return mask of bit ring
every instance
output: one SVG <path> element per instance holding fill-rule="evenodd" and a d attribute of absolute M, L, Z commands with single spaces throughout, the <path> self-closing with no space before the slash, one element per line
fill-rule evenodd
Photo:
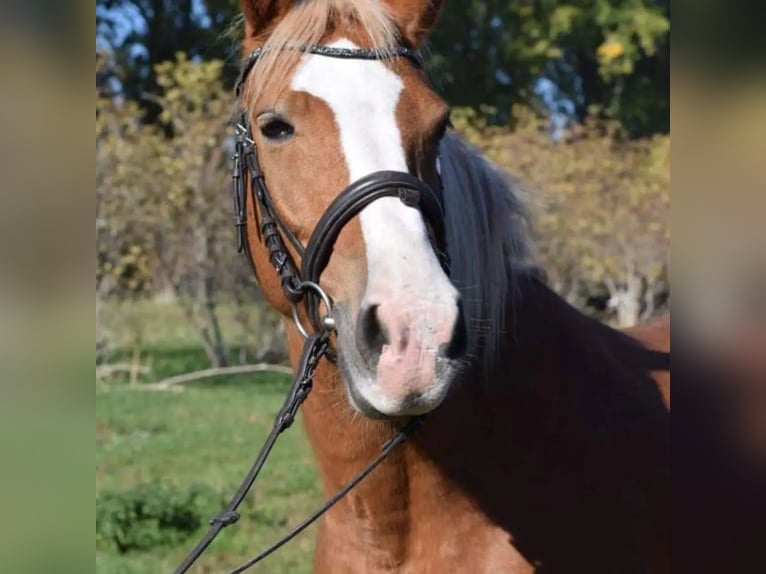
<path fill-rule="evenodd" d="M 310 281 L 301 281 L 296 287 L 296 291 L 306 292 L 310 290 L 315 292 L 324 304 L 328 312 L 321 318 L 321 323 L 326 332 L 331 332 L 335 330 L 335 322 L 332 313 L 333 306 L 330 298 L 322 288 L 317 283 Z M 292 303 L 292 316 L 295 326 L 304 338 L 310 337 L 308 331 L 304 326 L 301 321 L 296 303 Z"/>

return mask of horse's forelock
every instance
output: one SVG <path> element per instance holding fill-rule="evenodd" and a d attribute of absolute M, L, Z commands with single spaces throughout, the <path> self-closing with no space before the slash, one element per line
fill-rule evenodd
<path fill-rule="evenodd" d="M 250 76 L 258 79 L 248 83 L 246 96 L 251 103 L 261 94 L 267 91 L 270 87 L 284 83 L 300 60 L 301 52 L 284 48 L 319 43 L 331 28 L 340 24 L 352 22 L 358 26 L 357 33 L 367 36 L 371 46 L 384 50 L 398 44 L 399 40 L 397 28 L 385 4 L 376 0 L 313 0 L 295 4 L 275 27 L 263 44 L 264 52 L 250 72 Z"/>

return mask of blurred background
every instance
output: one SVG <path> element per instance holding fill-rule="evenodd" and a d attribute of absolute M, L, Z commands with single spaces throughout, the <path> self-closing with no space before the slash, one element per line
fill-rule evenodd
<path fill-rule="evenodd" d="M 236 250 L 229 185 L 230 119 L 235 106 L 231 87 L 238 71 L 240 26 L 237 0 L 96 0 L 96 413 L 96 568 L 105 574 L 169 571 L 240 480 L 271 423 L 288 380 L 281 322 L 263 303 L 249 267 Z M 615 326 L 631 326 L 668 311 L 670 287 L 670 110 L 669 0 L 452 0 L 447 5 L 426 51 L 429 72 L 437 88 L 453 107 L 454 128 L 513 176 L 519 191 L 528 195 L 535 229 L 537 257 L 553 287 L 574 306 Z M 200 572 L 232 567 L 297 522 L 322 499 L 310 452 L 300 430 L 285 435 L 243 511 L 243 519 L 212 547 Z M 266 561 L 261 572 L 309 572 L 313 535 L 309 532 Z"/>

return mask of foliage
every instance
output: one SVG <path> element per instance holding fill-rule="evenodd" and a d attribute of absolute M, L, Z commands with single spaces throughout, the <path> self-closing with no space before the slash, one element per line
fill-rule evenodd
<path fill-rule="evenodd" d="M 230 61 L 236 52 L 234 38 L 227 40 L 225 36 L 238 12 L 238 0 L 179 0 L 171 2 L 164 0 L 96 0 L 97 46 L 109 53 L 109 66 L 103 70 L 101 79 L 102 85 L 110 79 L 118 79 L 122 92 L 127 98 L 140 104 L 149 123 L 155 123 L 162 107 L 150 97 L 159 91 L 157 64 L 172 60 L 179 51 L 188 54 L 190 59 Z M 230 80 L 236 71 L 235 65 L 225 69 Z"/>
<path fill-rule="evenodd" d="M 516 110 L 516 129 L 488 126 L 473 110 L 458 110 L 453 120 L 459 130 L 498 164 L 514 175 L 538 205 L 533 214 L 537 237 L 538 256 L 555 289 L 571 302 L 583 306 L 588 298 L 603 291 L 617 311 L 619 324 L 629 326 L 651 315 L 668 288 L 670 189 L 670 142 L 668 136 L 656 136 L 649 139 L 625 140 L 618 125 L 587 123 L 551 137 L 549 126 L 528 112 Z"/>
<path fill-rule="evenodd" d="M 157 65 L 157 83 L 162 91 L 152 97 L 159 107 L 162 126 L 143 123 L 141 109 L 133 102 L 102 93 L 97 102 L 96 128 L 97 132 L 97 227 L 98 255 L 97 290 L 102 296 L 134 294 L 165 294 L 182 303 L 189 319 L 197 328 L 212 365 L 221 366 L 228 362 L 227 346 L 218 319 L 217 310 L 223 294 L 241 304 L 251 300 L 255 292 L 252 271 L 235 249 L 236 241 L 231 219 L 230 201 L 226 195 L 229 184 L 229 121 L 232 99 L 220 82 L 221 61 L 195 63 L 180 53 L 175 60 Z"/>
<path fill-rule="evenodd" d="M 107 491 L 98 496 L 96 503 L 96 538 L 97 548 L 114 549 L 120 553 L 173 545 L 183 541 L 198 529 L 221 504 L 221 498 L 207 486 L 195 485 L 186 490 L 155 482 L 136 485 L 124 491 Z"/>
<path fill-rule="evenodd" d="M 483 0 L 460 0 L 447 3 L 441 19 L 432 36 L 432 64 L 434 76 L 451 104 L 470 107 L 475 110 L 490 109 L 501 122 L 506 122 L 514 105 L 521 104 L 539 111 L 546 107 L 582 122 L 592 116 L 617 120 L 633 136 L 669 132 L 669 2 L 665 0 L 512 0 L 506 3 Z"/>
<path fill-rule="evenodd" d="M 456 0 L 444 3 L 442 16 L 431 36 L 429 66 L 436 84 L 452 105 L 470 107 L 503 124 L 509 120 L 511 108 L 519 103 L 537 111 L 560 113 L 579 123 L 591 116 L 616 120 L 634 137 L 669 132 L 669 0 L 657 0 Z M 139 102 L 148 112 L 147 121 L 155 122 L 161 110 L 146 94 L 157 93 L 156 64 L 172 59 L 177 51 L 187 52 L 192 59 L 232 61 L 223 71 L 228 84 L 233 80 L 240 29 L 232 24 L 239 11 L 236 0 L 167 2 L 163 0 L 97 0 L 97 40 L 111 52 L 110 65 L 101 78 L 118 77 L 126 98 Z"/>

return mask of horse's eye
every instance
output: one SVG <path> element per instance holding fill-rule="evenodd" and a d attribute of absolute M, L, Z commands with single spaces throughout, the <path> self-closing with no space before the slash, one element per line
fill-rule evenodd
<path fill-rule="evenodd" d="M 294 130 L 293 126 L 283 119 L 278 117 L 272 117 L 261 124 L 259 129 L 265 138 L 274 141 L 282 141 L 294 136 Z"/>

